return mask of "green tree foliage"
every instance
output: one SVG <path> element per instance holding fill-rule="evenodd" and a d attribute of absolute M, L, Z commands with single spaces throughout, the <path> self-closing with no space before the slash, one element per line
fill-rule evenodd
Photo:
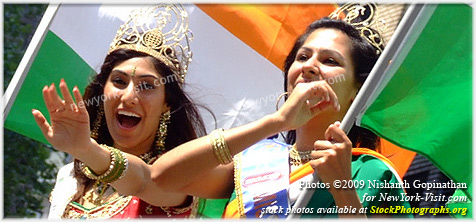
<path fill-rule="evenodd" d="M 53 150 L 48 146 L 31 139 L 18 134 L 4 128 L 4 162 L 3 160 L 4 173 L 3 177 L 4 181 L 3 187 L 4 191 L 3 202 L 4 200 L 4 217 L 8 218 L 29 217 L 42 217 L 43 205 L 44 201 L 48 198 L 54 183 L 55 173 L 55 165 L 47 161 Z M 36 29 L 46 9 L 47 5 L 41 4 L 4 4 L 4 91 L 11 80 Z"/>

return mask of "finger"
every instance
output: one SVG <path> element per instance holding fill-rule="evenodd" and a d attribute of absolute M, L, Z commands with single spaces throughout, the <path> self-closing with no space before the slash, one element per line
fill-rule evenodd
<path fill-rule="evenodd" d="M 84 102 L 82 98 L 82 96 L 77 86 L 76 85 L 73 89 L 73 94 L 77 103 L 77 106 L 80 113 L 87 113 L 87 110 L 85 106 Z"/>
<path fill-rule="evenodd" d="M 52 110 L 49 109 L 50 112 L 55 112 L 59 110 L 64 109 L 64 103 L 62 99 L 59 96 L 56 90 L 55 84 L 53 82 L 52 85 L 48 88 L 47 92 L 49 100 L 50 103 L 52 108 L 55 108 Z"/>
<path fill-rule="evenodd" d="M 326 86 L 326 84 L 324 80 L 323 82 L 325 83 L 323 83 L 320 81 L 315 83 L 319 83 L 319 84 L 316 89 L 317 91 L 321 93 L 322 96 L 324 101 L 330 101 L 330 97 L 328 89 Z"/>
<path fill-rule="evenodd" d="M 44 86 L 43 91 L 42 89 L 43 97 L 44 101 L 49 113 L 53 113 L 58 108 L 55 105 L 55 104 L 51 98 L 50 94 L 49 92 L 52 85 L 48 86 Z"/>
<path fill-rule="evenodd" d="M 319 95 L 323 97 L 323 101 L 328 102 L 333 106 L 335 110 L 339 111 L 340 107 L 337 96 L 330 85 L 325 81 L 316 81 L 318 82 L 313 82 L 313 87 L 312 89 L 314 90 L 312 94 L 315 95 Z"/>
<path fill-rule="evenodd" d="M 317 158 L 310 161 L 309 162 L 310 166 L 317 171 L 318 175 L 319 174 L 319 170 L 321 169 L 320 167 L 324 165 L 326 163 L 327 159 L 326 155 L 321 157 Z"/>
<path fill-rule="evenodd" d="M 49 139 L 48 133 L 50 129 L 50 125 L 44 116 L 39 110 L 34 109 L 33 108 L 32 113 L 36 122 L 46 139 Z"/>
<path fill-rule="evenodd" d="M 73 107 L 75 106 L 71 106 L 75 104 L 71 95 L 68 89 L 68 87 L 64 79 L 61 79 L 60 84 L 60 90 L 64 99 L 66 107 Z"/>
<path fill-rule="evenodd" d="M 323 150 L 313 151 L 311 152 L 311 156 L 313 160 L 325 157 L 333 156 L 336 155 L 336 151 L 333 149 L 325 149 L 327 150 Z"/>
<path fill-rule="evenodd" d="M 338 111 L 340 110 L 340 106 L 338 98 L 336 94 L 332 88 L 329 84 L 325 84 L 325 87 L 327 87 L 328 92 L 330 96 L 329 102 L 330 101 L 331 101 L 335 110 Z"/>
<path fill-rule="evenodd" d="M 332 142 L 325 140 L 318 140 L 314 142 L 314 149 L 315 151 L 326 150 L 331 149 L 335 147 L 335 143 L 334 145 Z"/>
<path fill-rule="evenodd" d="M 352 144 L 344 131 L 337 126 L 337 124 L 331 124 L 327 129 L 325 133 L 325 136 L 327 140 L 333 141 L 337 143 L 346 143 L 347 145 Z"/>
<path fill-rule="evenodd" d="M 336 126 L 340 128 L 341 123 L 339 122 L 341 121 L 337 121 L 333 124 Z"/>
<path fill-rule="evenodd" d="M 314 105 L 311 105 L 310 107 L 311 115 L 313 116 L 322 111 L 328 107 L 329 107 L 333 106 L 332 102 L 328 101 L 321 101 Z"/>
<path fill-rule="evenodd" d="M 329 96 L 327 92 L 326 88 L 322 82 L 324 81 L 314 81 L 316 82 L 312 82 L 308 83 L 309 88 L 308 90 L 309 98 L 313 98 L 317 99 L 321 101 L 327 101 L 329 100 Z"/>

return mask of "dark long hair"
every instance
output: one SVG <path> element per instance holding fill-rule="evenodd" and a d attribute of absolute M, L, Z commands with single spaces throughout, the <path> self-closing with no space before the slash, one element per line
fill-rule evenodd
<path fill-rule="evenodd" d="M 298 37 L 291 51 L 286 58 L 284 65 L 284 91 L 287 92 L 287 79 L 289 70 L 296 57 L 297 53 L 312 32 L 320 28 L 330 28 L 339 30 L 345 33 L 350 39 L 352 44 L 350 48 L 353 64 L 355 69 L 354 71 L 356 79 L 359 84 L 363 84 L 379 56 L 376 49 L 369 43 L 361 37 L 359 32 L 351 25 L 341 20 L 336 20 L 325 17 L 314 22 L 309 25 L 304 33 Z M 378 137 L 370 131 L 364 128 L 359 127 L 354 124 L 348 135 L 354 146 L 365 147 L 373 149 L 375 148 Z M 295 143 L 296 137 L 296 132 L 294 130 L 288 132 L 285 139 L 288 144 L 292 144 Z"/>
<path fill-rule="evenodd" d="M 99 74 L 94 76 L 91 82 L 86 88 L 83 96 L 83 100 L 88 101 L 99 101 L 99 103 L 85 103 L 90 119 L 90 129 L 93 130 L 95 121 L 98 115 L 98 111 L 103 104 L 100 99 L 104 92 L 104 87 L 109 76 L 113 68 L 118 64 L 129 59 L 137 57 L 146 57 L 150 58 L 158 72 L 167 80 L 172 79 L 177 81 L 168 81 L 165 85 L 165 100 L 171 111 L 171 118 L 167 128 L 167 136 L 165 142 L 165 147 L 166 151 L 170 150 L 179 145 L 204 135 L 206 135 L 206 131 L 203 120 L 200 115 L 197 108 L 197 104 L 192 103 L 190 98 L 183 90 L 174 71 L 173 71 L 161 61 L 144 53 L 132 50 L 124 49 L 118 49 L 107 55 L 101 69 Z M 108 130 L 105 119 L 104 118 L 98 132 L 98 136 L 97 143 L 113 146 L 113 140 Z M 79 166 L 79 162 L 75 160 L 75 175 L 78 180 L 84 182 L 90 181 L 81 172 Z M 156 148 L 154 143 L 152 149 Z"/>

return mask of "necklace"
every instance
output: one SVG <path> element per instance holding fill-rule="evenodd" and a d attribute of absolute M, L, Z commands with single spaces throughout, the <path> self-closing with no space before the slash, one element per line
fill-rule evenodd
<path fill-rule="evenodd" d="M 299 166 L 304 164 L 312 160 L 311 153 L 312 151 L 297 151 L 294 144 L 289 150 L 291 164 L 294 166 Z"/>
<path fill-rule="evenodd" d="M 143 160 L 145 163 L 150 164 L 160 157 L 162 155 L 162 151 L 161 153 L 160 151 L 158 155 L 154 155 L 154 149 L 152 149 L 147 152 L 140 155 L 139 154 L 139 158 Z"/>

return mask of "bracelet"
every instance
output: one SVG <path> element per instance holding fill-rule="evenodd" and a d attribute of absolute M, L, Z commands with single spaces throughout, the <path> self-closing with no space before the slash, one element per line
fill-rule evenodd
<path fill-rule="evenodd" d="M 85 176 L 91 179 L 96 180 L 107 183 L 111 183 L 122 178 L 125 174 L 128 168 L 128 160 L 124 152 L 114 148 L 101 144 L 101 146 L 106 147 L 110 151 L 111 161 L 108 169 L 105 173 L 101 175 L 97 175 L 88 167 L 84 163 L 80 162 L 81 170 Z"/>
<path fill-rule="evenodd" d="M 215 156 L 220 164 L 227 164 L 233 161 L 232 156 L 225 140 L 223 133 L 224 129 L 220 128 L 219 129 L 213 130 L 210 135 L 210 142 L 212 146 L 214 153 Z"/>
<path fill-rule="evenodd" d="M 121 151 L 113 148 L 115 151 L 115 155 L 117 155 L 118 159 L 119 160 L 115 166 L 115 167 L 117 170 L 112 173 L 108 176 L 103 178 L 101 181 L 107 183 L 112 183 L 124 177 L 125 174 L 128 168 L 128 160 L 124 152 Z"/>
<path fill-rule="evenodd" d="M 111 160 L 110 165 L 107 171 L 103 174 L 98 176 L 88 167 L 82 162 L 80 162 L 80 168 L 84 175 L 90 179 L 95 180 L 100 180 L 105 177 L 109 175 L 113 172 L 115 163 L 116 163 L 116 157 L 114 153 L 108 148 L 110 147 L 104 146 L 109 149 L 110 152 L 110 156 Z M 105 145 L 100 145 L 103 146 Z"/>
<path fill-rule="evenodd" d="M 101 182 L 110 183 L 110 181 L 113 181 L 113 179 L 118 177 L 117 174 L 120 173 L 121 173 L 121 169 L 124 161 L 121 155 L 121 151 L 118 150 L 110 147 L 107 147 L 117 160 L 114 164 L 114 165 L 109 166 L 113 168 L 112 172 L 108 175 L 106 175 L 102 178 L 100 180 Z"/>

